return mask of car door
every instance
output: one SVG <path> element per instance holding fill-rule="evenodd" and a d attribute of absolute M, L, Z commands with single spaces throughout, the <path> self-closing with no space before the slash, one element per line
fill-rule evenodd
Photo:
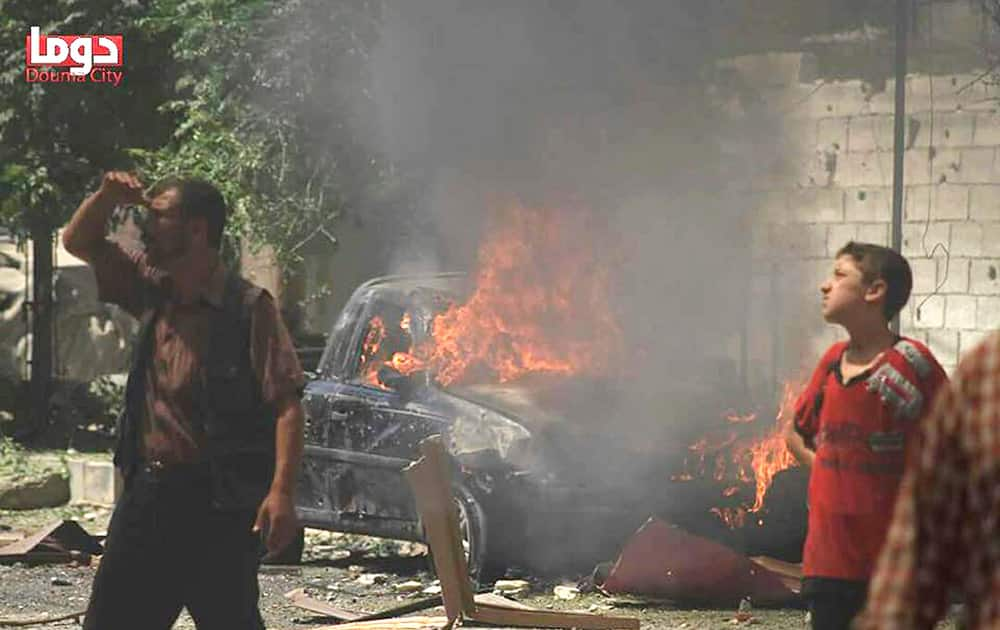
<path fill-rule="evenodd" d="M 312 488 L 312 503 L 302 513 L 304 520 L 334 529 L 401 538 L 418 539 L 420 534 L 412 498 L 401 472 L 416 456 L 416 446 L 423 437 L 439 430 L 446 421 L 442 416 L 410 403 L 378 381 L 373 364 L 396 352 L 396 347 L 375 348 L 377 337 L 398 324 L 405 309 L 377 295 L 371 296 L 358 314 L 358 324 L 353 332 L 352 347 L 341 373 L 310 384 L 303 399 L 307 412 L 306 450 L 304 473 Z M 392 331 L 396 344 L 400 342 L 398 331 Z M 387 342 L 389 337 L 384 335 L 378 341 Z"/>

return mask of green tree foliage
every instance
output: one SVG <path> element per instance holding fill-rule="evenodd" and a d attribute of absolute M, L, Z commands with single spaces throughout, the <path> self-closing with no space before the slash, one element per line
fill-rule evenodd
<path fill-rule="evenodd" d="M 181 118 L 169 143 L 156 150 L 131 151 L 149 179 L 188 173 L 218 182 L 234 211 L 229 230 L 255 243 L 272 245 L 281 262 L 293 262 L 303 241 L 328 230 L 345 204 L 356 203 L 381 184 L 381 167 L 358 138 L 365 131 L 364 118 L 355 113 L 372 109 L 366 105 L 365 58 L 377 34 L 379 4 L 362 0 L 272 2 L 261 0 L 158 0 L 149 15 L 138 22 L 147 33 L 170 35 L 172 60 L 177 66 L 176 97 L 162 108 Z"/>
<path fill-rule="evenodd" d="M 63 222 L 105 169 L 129 166 L 124 147 L 160 146 L 166 141 L 176 119 L 159 106 L 168 100 L 173 81 L 158 52 L 165 44 L 157 35 L 140 28 L 136 22 L 145 9 L 139 4 L 125 0 L 0 0 L 0 41 L 4 42 L 0 64 L 0 222 L 17 233 L 26 234 L 33 222 L 55 227 Z M 125 80 L 117 87 L 92 83 L 28 83 L 25 79 L 25 39 L 32 25 L 41 27 L 43 33 L 76 34 L 124 34 L 125 48 Z"/>

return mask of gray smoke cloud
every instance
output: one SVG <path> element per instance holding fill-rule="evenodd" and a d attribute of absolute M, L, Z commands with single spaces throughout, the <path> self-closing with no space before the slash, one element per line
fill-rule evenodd
<path fill-rule="evenodd" d="M 638 423 L 665 432 L 672 426 L 701 423 L 747 400 L 742 385 L 739 347 L 746 308 L 749 257 L 746 204 L 739 201 L 719 141 L 722 113 L 713 107 L 709 81 L 713 50 L 697 3 L 648 1 L 630 3 L 436 0 L 388 3 L 380 41 L 370 62 L 379 126 L 379 150 L 426 182 L 426 194 L 417 209 L 437 232 L 421 251 L 405 246 L 392 266 L 397 270 L 434 267 L 472 268 L 493 198 L 513 195 L 528 205 L 565 205 L 566 200 L 580 200 L 579 212 L 596 214 L 607 231 L 606 243 L 625 252 L 612 289 L 631 358 L 628 391 L 617 411 L 618 422 Z"/>

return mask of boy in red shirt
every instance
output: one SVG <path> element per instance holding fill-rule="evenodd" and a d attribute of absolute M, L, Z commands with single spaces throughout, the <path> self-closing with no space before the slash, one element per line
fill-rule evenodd
<path fill-rule="evenodd" d="M 910 438 L 940 386 L 948 379 L 929 349 L 918 341 L 893 334 L 888 325 L 909 299 L 913 276 L 906 260 L 895 251 L 878 245 L 850 242 L 838 252 L 831 277 L 821 285 L 823 319 L 844 327 L 850 339 L 828 348 L 796 404 L 793 428 L 786 437 L 790 450 L 803 465 L 810 466 L 808 531 L 803 554 L 803 593 L 808 603 L 814 630 L 846 629 L 864 606 L 868 582 L 888 528 Z"/>

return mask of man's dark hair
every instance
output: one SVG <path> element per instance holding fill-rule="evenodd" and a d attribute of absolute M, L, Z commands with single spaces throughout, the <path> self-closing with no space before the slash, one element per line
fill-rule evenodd
<path fill-rule="evenodd" d="M 883 305 L 883 313 L 887 321 L 892 320 L 908 301 L 912 287 L 912 272 L 909 264 L 903 256 L 890 248 L 873 244 L 850 241 L 837 252 L 836 257 L 850 256 L 855 262 L 862 273 L 862 281 L 869 284 L 881 278 L 887 285 L 885 299 Z"/>
<path fill-rule="evenodd" d="M 220 249 L 228 211 L 225 201 L 220 191 L 211 183 L 205 180 L 197 178 L 168 177 L 158 182 L 148 193 L 149 197 L 155 197 L 165 191 L 172 189 L 177 190 L 179 197 L 179 204 L 185 219 L 200 218 L 205 219 L 208 228 L 207 235 L 209 245 L 216 249 Z"/>

